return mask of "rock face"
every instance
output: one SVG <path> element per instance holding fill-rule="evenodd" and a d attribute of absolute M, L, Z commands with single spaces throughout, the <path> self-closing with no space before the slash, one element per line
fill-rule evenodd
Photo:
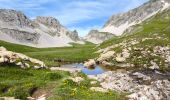
<path fill-rule="evenodd" d="M 2 47 L 0 47 L 0 64 L 13 64 L 22 68 L 28 68 L 32 67 L 36 69 L 42 68 L 46 68 L 46 67 L 44 63 L 44 62 L 41 61 L 36 59 L 31 58 L 25 55 L 20 53 L 16 53 L 11 51 L 7 51 L 6 48 Z"/>
<path fill-rule="evenodd" d="M 0 9 L 0 40 L 6 41 L 8 42 L 26 45 L 36 47 L 53 47 L 70 46 L 69 44 L 70 42 L 83 43 L 80 39 L 77 32 L 75 31 L 72 32 L 60 24 L 60 22 L 56 19 L 52 17 L 42 17 L 40 16 L 36 18 L 36 19 L 32 21 L 21 12 L 13 10 L 7 9 Z"/>
<path fill-rule="evenodd" d="M 40 36 L 40 34 L 38 33 L 33 29 L 34 27 L 31 20 L 30 20 L 22 13 L 18 11 L 12 10 L 0 9 L 0 39 L 2 40 L 14 42 L 21 43 L 25 43 L 25 44 L 29 43 L 34 44 L 38 43 L 38 39 Z"/>
<path fill-rule="evenodd" d="M 100 31 L 103 32 L 107 32 L 112 33 L 116 35 L 120 35 L 124 33 L 125 31 L 126 30 L 132 26 L 140 23 L 144 21 L 152 16 L 156 14 L 160 11 L 165 10 L 165 9 L 170 7 L 170 1 L 168 0 L 150 0 L 150 1 L 146 3 L 139 7 L 129 11 L 128 12 L 115 15 L 114 15 L 108 20 L 104 26 Z"/>
<path fill-rule="evenodd" d="M 97 44 L 101 43 L 106 40 L 110 39 L 115 36 L 116 35 L 114 35 L 110 33 L 104 32 L 100 32 L 97 30 L 91 30 L 88 34 L 84 39 L 87 41 L 91 42 L 95 44 Z"/>

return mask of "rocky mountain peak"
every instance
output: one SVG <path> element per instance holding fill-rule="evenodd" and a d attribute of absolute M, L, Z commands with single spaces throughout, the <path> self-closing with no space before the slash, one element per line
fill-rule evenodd
<path fill-rule="evenodd" d="M 79 37 L 77 31 L 73 31 L 73 32 L 67 29 L 67 28 L 60 24 L 60 23 L 56 18 L 52 17 L 45 17 L 39 16 L 34 20 L 32 21 L 21 12 L 19 11 L 8 9 L 0 9 L 0 40 L 1 40 L 13 43 L 31 46 L 36 47 L 55 47 L 70 46 L 69 42 L 70 43 L 79 42 L 83 43 L 85 42 L 81 41 Z"/>
<path fill-rule="evenodd" d="M 28 19 L 22 12 L 14 10 L 8 9 L 0 9 L 0 19 L 1 25 L 0 23 L 1 27 L 3 22 L 3 27 L 6 23 L 7 24 L 11 26 L 27 27 L 33 27 L 31 22 L 32 21 Z"/>
<path fill-rule="evenodd" d="M 93 43 L 96 44 L 102 43 L 102 42 L 111 38 L 115 36 L 116 35 L 114 35 L 110 33 L 104 32 L 100 32 L 97 30 L 91 30 L 85 38 L 84 37 L 85 40 Z"/>
<path fill-rule="evenodd" d="M 39 16 L 34 20 L 48 26 L 55 27 L 61 26 L 60 22 L 55 18 L 53 17 L 45 17 Z"/>
<path fill-rule="evenodd" d="M 149 2 L 145 3 L 141 6 L 137 8 L 131 10 L 125 13 L 121 13 L 116 15 L 111 16 L 111 17 L 106 23 L 103 28 L 103 29 L 100 30 L 103 32 L 109 32 L 114 34 L 119 35 L 123 34 L 126 29 L 132 26 L 142 22 L 147 19 L 156 14 L 160 11 L 165 10 L 165 9 L 170 7 L 170 0 L 150 0 Z"/>

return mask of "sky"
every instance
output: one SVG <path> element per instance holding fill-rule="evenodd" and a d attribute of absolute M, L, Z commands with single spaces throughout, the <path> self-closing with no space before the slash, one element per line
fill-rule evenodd
<path fill-rule="evenodd" d="M 122 13 L 139 6 L 148 1 L 149 0 L 0 0 L 0 8 L 7 9 L 13 9 L 21 11 L 31 19 L 35 19 L 37 15 L 38 16 L 50 16 L 54 17 L 59 20 L 61 24 L 65 26 L 69 29 L 72 30 L 76 29 L 79 33 L 80 36 L 85 36 L 92 29 L 101 29 L 108 19 L 114 14 Z"/>

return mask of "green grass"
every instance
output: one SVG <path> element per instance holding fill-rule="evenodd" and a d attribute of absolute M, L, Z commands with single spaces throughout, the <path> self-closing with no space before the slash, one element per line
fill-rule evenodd
<path fill-rule="evenodd" d="M 95 49 L 94 50 L 95 45 L 91 43 L 87 42 L 86 44 L 82 45 L 78 44 L 74 44 L 72 43 L 73 46 L 69 47 L 65 47 L 51 48 L 36 48 L 20 45 L 9 43 L 2 41 L 0 41 L 0 46 L 4 46 L 6 48 L 11 51 L 22 53 L 34 58 L 36 58 L 45 62 L 46 65 L 50 67 L 51 66 L 60 66 L 60 63 L 59 65 L 58 60 L 60 60 L 64 62 L 72 63 L 77 62 L 82 62 L 91 58 L 94 58 L 97 54 L 94 53 Z"/>
<path fill-rule="evenodd" d="M 52 83 L 59 84 L 61 79 L 64 77 L 68 76 L 69 74 L 65 72 L 61 72 L 57 71 L 58 72 L 52 72 L 48 70 L 34 70 L 28 69 L 26 70 L 15 67 L 4 66 L 2 67 L 1 65 L 0 70 L 0 96 L 13 96 L 22 100 L 26 100 L 26 97 L 31 96 L 34 91 L 40 88 L 42 88 L 46 86 L 48 84 Z"/>
<path fill-rule="evenodd" d="M 55 99 L 60 100 L 125 100 L 125 94 L 121 94 L 113 91 L 111 91 L 105 93 L 92 91 L 88 88 L 92 87 L 99 86 L 99 84 L 95 85 L 91 85 L 90 82 L 90 80 L 85 76 L 81 74 L 80 75 L 80 76 L 85 78 L 85 80 L 80 83 L 76 83 L 69 79 L 64 80 L 62 84 L 59 88 L 55 88 L 54 91 L 54 95 L 49 99 L 52 100 L 57 100 Z"/>

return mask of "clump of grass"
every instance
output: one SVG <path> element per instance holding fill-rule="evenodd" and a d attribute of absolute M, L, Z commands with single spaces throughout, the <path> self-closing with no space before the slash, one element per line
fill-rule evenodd
<path fill-rule="evenodd" d="M 61 79 L 63 77 L 60 73 L 54 72 L 48 72 L 45 77 L 46 80 L 50 80 L 55 81 L 53 80 Z"/>

